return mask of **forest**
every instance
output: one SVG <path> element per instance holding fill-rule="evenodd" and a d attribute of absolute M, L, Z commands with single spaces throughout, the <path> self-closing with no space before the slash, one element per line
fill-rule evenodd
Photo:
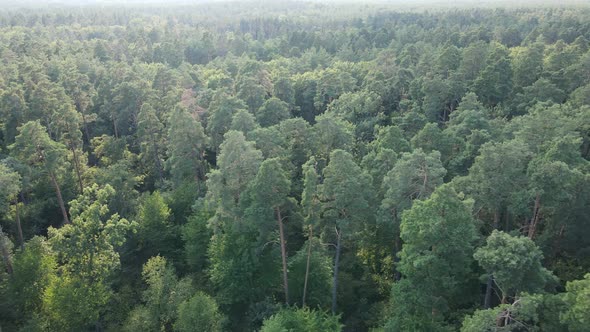
<path fill-rule="evenodd" d="M 397 7 L 390 3 L 353 3 L 268 0 L 167 5 L 75 5 L 9 6 L 0 9 L 0 331 L 186 332 L 190 331 L 333 332 L 451 332 L 590 332 L 590 4 L 565 5 Z"/>

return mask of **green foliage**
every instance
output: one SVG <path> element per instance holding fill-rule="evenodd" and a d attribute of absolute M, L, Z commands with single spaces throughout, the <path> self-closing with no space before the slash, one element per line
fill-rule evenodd
<path fill-rule="evenodd" d="M 512 304 L 503 304 L 491 309 L 477 310 L 471 315 L 465 316 L 460 332 L 491 331 L 563 331 L 569 329 L 559 322 L 559 314 L 564 308 L 564 303 L 558 296 L 550 294 L 525 294 Z"/>
<path fill-rule="evenodd" d="M 283 309 L 265 321 L 261 330 L 261 332 L 281 332 L 300 331 L 304 332 L 323 331 L 341 331 L 342 327 L 338 321 L 338 316 L 331 316 L 322 312 L 308 309 Z"/>
<path fill-rule="evenodd" d="M 104 188 L 99 188 L 96 184 L 86 189 L 83 195 L 70 203 L 71 207 L 72 223 L 66 225 L 59 229 L 49 228 L 49 241 L 60 265 L 58 277 L 52 279 L 43 296 L 43 308 L 52 329 L 56 329 L 72 331 L 78 330 L 96 322 L 112 295 L 109 285 L 110 279 L 120 266 L 119 254 L 114 249 L 124 244 L 126 232 L 135 227 L 135 223 L 131 223 L 115 214 L 110 214 L 107 204 L 108 200 L 114 195 L 114 190 L 108 185 Z"/>
<path fill-rule="evenodd" d="M 207 170 L 206 163 L 204 159 L 205 149 L 208 143 L 208 139 L 205 135 L 204 130 L 200 122 L 187 111 L 183 108 L 177 107 L 172 112 L 169 119 L 169 124 L 167 136 L 167 152 L 168 156 L 167 165 L 174 180 L 177 186 L 184 181 L 192 180 L 197 182 L 204 181 L 204 176 Z"/>
<path fill-rule="evenodd" d="M 590 308 L 590 300 L 589 296 L 590 288 L 590 274 L 586 274 L 584 278 L 585 279 L 568 282 L 566 286 L 567 293 L 565 294 L 564 299 L 568 309 L 560 316 L 561 321 L 567 324 L 570 331 L 582 331 L 588 327 L 588 317 L 586 314 Z"/>
<path fill-rule="evenodd" d="M 133 309 L 123 329 L 127 331 L 136 331 L 140 329 L 155 331 L 162 330 L 171 330 L 179 315 L 179 306 L 183 303 L 191 298 L 193 293 L 190 280 L 186 279 L 178 279 L 172 267 L 167 263 L 166 259 L 160 256 L 154 256 L 143 266 L 142 277 L 147 287 L 142 294 L 142 304 Z"/>
<path fill-rule="evenodd" d="M 139 252 L 137 259 L 146 259 L 157 255 L 161 255 L 168 258 L 173 258 L 177 256 L 176 249 L 176 245 L 180 237 L 178 228 L 171 223 L 170 216 L 171 212 L 160 193 L 156 191 L 150 195 L 144 196 L 138 208 L 137 223 L 137 237 L 138 243 L 137 248 Z"/>
<path fill-rule="evenodd" d="M 480 331 L 585 331 L 584 276 L 590 269 L 590 214 L 587 207 L 590 200 L 590 9 L 584 4 L 530 4 L 518 9 L 509 4 L 433 6 L 406 10 L 398 3 L 266 2 L 261 5 L 238 2 L 162 6 L 118 5 L 34 8 L 26 1 L 19 5 L 7 3 L 0 12 L 0 145 L 0 326 L 6 331 L 108 331 L 261 330 L 277 330 L 424 331 L 459 330 Z M 550 268 L 568 286 L 555 288 Z M 475 311 L 483 298 L 484 308 L 505 302 L 488 311 Z M 489 284 L 482 286 L 476 275 L 485 273 Z M 322 314 L 329 306 L 339 317 Z M 301 304 L 301 309 L 281 307 Z"/>
<path fill-rule="evenodd" d="M 398 269 L 404 278 L 400 281 L 394 283 L 392 294 L 392 317 L 387 326 L 391 329 L 409 330 L 429 328 L 440 330 L 447 313 L 458 308 L 462 303 L 469 302 L 469 297 L 464 293 L 473 279 L 472 271 L 474 244 L 477 238 L 475 223 L 471 215 L 473 202 L 470 200 L 462 201 L 459 195 L 448 185 L 443 185 L 435 190 L 429 199 L 415 202 L 411 208 L 403 213 L 401 225 L 401 238 L 405 243 L 399 255 L 400 260 Z M 429 320 L 435 325 L 420 325 Z M 411 294 L 406 293 L 408 288 L 412 289 Z"/>
<path fill-rule="evenodd" d="M 187 223 L 182 228 L 182 238 L 184 242 L 184 250 L 186 262 L 191 268 L 193 271 L 198 272 L 203 271 L 207 262 L 207 250 L 211 236 L 211 230 L 207 228 L 207 221 L 211 218 L 212 214 L 209 209 L 203 201 L 199 200 L 194 207 L 195 210 L 192 215 L 188 217 Z"/>
<path fill-rule="evenodd" d="M 63 166 L 65 161 L 66 149 L 64 145 L 54 141 L 50 138 L 44 126 L 38 121 L 31 121 L 23 125 L 19 130 L 19 134 L 15 139 L 15 143 L 9 147 L 21 161 L 29 166 L 39 168 L 41 172 L 58 173 Z"/>
<path fill-rule="evenodd" d="M 311 242 L 309 241 L 296 253 L 289 259 L 289 285 L 290 295 L 293 303 L 298 303 L 302 297 L 304 286 L 304 281 L 307 264 L 308 246 L 312 245 L 311 258 L 310 256 L 308 283 L 306 293 L 306 305 L 312 308 L 320 308 L 324 310 L 328 310 L 330 303 L 330 293 L 332 285 L 332 259 L 317 240 L 313 239 Z"/>
<path fill-rule="evenodd" d="M 501 102 L 505 101 L 513 88 L 512 78 L 513 74 L 508 52 L 504 46 L 496 44 L 490 52 L 485 62 L 485 66 L 477 78 L 474 83 L 474 89 L 481 101 L 488 106 L 495 106 Z"/>
<path fill-rule="evenodd" d="M 274 97 L 265 101 L 263 105 L 256 111 L 256 118 L 258 122 L 262 127 L 266 127 L 278 124 L 283 121 L 291 117 L 290 116 L 289 105 L 285 102 L 278 98 Z"/>
<path fill-rule="evenodd" d="M 7 295 L 14 310 L 16 316 L 22 321 L 28 318 L 31 318 L 33 314 L 41 312 L 43 305 L 43 295 L 50 284 L 57 278 L 56 273 L 57 266 L 54 254 L 45 239 L 41 237 L 35 237 L 26 242 L 26 250 L 18 253 L 14 256 L 13 265 L 13 274 L 7 286 Z"/>
<path fill-rule="evenodd" d="M 21 177 L 18 173 L 14 171 L 4 164 L 0 164 L 0 211 L 5 212 L 8 208 L 9 204 L 11 204 L 14 200 L 21 189 Z"/>
<path fill-rule="evenodd" d="M 502 297 L 516 296 L 521 292 L 532 292 L 542 290 L 549 285 L 557 280 L 550 271 L 543 267 L 541 263 L 543 256 L 541 252 L 534 242 L 528 238 L 520 236 L 516 237 L 500 231 L 494 230 L 491 235 L 487 238 L 486 245 L 480 248 L 475 252 L 474 257 L 487 272 L 493 275 L 494 281 L 498 286 L 502 292 Z"/>
<path fill-rule="evenodd" d="M 219 312 L 217 305 L 213 299 L 204 293 L 197 292 L 194 296 L 179 305 L 178 310 L 178 318 L 174 326 L 174 331 L 187 332 L 196 330 L 205 331 L 218 332 L 222 331 L 223 321 L 223 317 Z"/>
<path fill-rule="evenodd" d="M 72 216 L 72 223 L 57 229 L 49 228 L 49 241 L 57 256 L 58 262 L 63 263 L 63 272 L 72 274 L 79 277 L 83 280 L 100 281 L 106 281 L 119 266 L 119 255 L 115 249 L 121 246 L 125 241 L 126 233 L 136 227 L 135 223 L 122 219 L 116 214 L 111 214 L 107 205 L 108 200 L 114 195 L 113 187 L 107 186 L 100 189 L 97 184 L 85 189 L 84 194 L 70 203 L 70 212 Z"/>

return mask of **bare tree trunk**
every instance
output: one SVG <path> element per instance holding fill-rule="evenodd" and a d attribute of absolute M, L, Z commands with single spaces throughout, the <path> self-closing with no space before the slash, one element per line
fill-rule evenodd
<path fill-rule="evenodd" d="M 288 278 L 287 265 L 287 257 L 285 241 L 284 230 L 280 209 L 276 208 L 278 226 L 279 226 L 280 241 L 282 261 L 283 273 L 283 279 L 285 296 L 285 300 L 286 304 L 289 304 Z"/>
<path fill-rule="evenodd" d="M 53 185 L 56 191 L 57 196 L 59 205 L 64 219 L 64 224 L 69 224 L 70 223 L 65 206 L 65 205 L 59 185 L 55 176 L 53 172 L 49 170 L 49 174 Z"/>
<path fill-rule="evenodd" d="M 310 231 L 308 239 L 308 249 L 306 265 L 306 270 L 304 280 L 304 284 L 302 300 L 302 307 L 305 307 L 306 301 L 306 297 L 308 281 L 310 268 L 311 254 L 312 250 L 313 230 L 313 226 L 310 225 Z"/>
<path fill-rule="evenodd" d="M 19 204 L 18 200 L 16 200 L 15 209 L 15 214 L 19 239 L 21 248 L 21 250 L 24 250 L 24 240 L 21 223 L 20 219 Z"/>
<path fill-rule="evenodd" d="M 337 238 L 336 251 L 334 267 L 333 281 L 332 294 L 332 314 L 336 314 L 337 302 L 338 275 L 339 271 L 339 263 L 341 251 L 341 231 L 339 232 L 336 228 Z"/>

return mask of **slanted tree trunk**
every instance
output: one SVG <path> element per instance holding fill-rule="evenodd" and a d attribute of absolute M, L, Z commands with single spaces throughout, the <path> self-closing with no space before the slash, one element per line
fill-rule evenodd
<path fill-rule="evenodd" d="M 59 205 L 64 219 L 64 224 L 68 224 L 70 223 L 65 206 L 65 205 L 60 188 L 54 173 L 51 171 L 49 171 L 49 175 L 51 179 L 53 185 L 56 191 L 57 196 Z"/>
<path fill-rule="evenodd" d="M 306 265 L 306 269 L 304 279 L 304 284 L 302 300 L 302 307 L 305 307 L 306 303 L 306 297 L 308 281 L 309 276 L 310 266 L 312 248 L 313 230 L 313 226 L 310 225 L 310 231 L 308 239 L 308 249 Z"/>
<path fill-rule="evenodd" d="M 284 286 L 285 300 L 286 304 L 289 304 L 288 276 L 287 267 L 287 257 L 285 240 L 283 222 L 282 220 L 280 208 L 276 208 L 277 220 L 279 228 L 280 241 L 282 261 L 283 273 L 283 282 Z"/>
<path fill-rule="evenodd" d="M 15 208 L 15 217 L 17 225 L 17 229 L 20 243 L 21 250 L 24 250 L 24 240 L 21 223 L 20 218 L 19 204 L 18 200 L 14 200 L 16 201 Z"/>
<path fill-rule="evenodd" d="M 333 282 L 332 293 L 332 314 L 336 314 L 337 302 L 338 275 L 339 271 L 339 263 L 341 251 L 341 239 L 342 235 L 340 231 L 336 227 L 337 241 L 336 248 L 336 252 L 334 266 Z"/>

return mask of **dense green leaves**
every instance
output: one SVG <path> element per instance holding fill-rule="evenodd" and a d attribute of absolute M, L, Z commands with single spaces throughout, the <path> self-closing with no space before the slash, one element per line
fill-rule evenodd
<path fill-rule="evenodd" d="M 362 331 L 584 331 L 590 253 L 590 11 L 585 4 L 518 8 L 505 4 L 476 8 L 441 6 L 405 10 L 397 3 L 282 2 L 131 6 L 112 4 L 31 8 L 27 1 L 3 6 L 0 16 L 0 324 L 6 331 Z"/>

